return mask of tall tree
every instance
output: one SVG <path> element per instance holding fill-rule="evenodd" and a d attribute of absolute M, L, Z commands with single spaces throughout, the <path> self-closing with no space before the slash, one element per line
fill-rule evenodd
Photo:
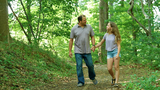
<path fill-rule="evenodd" d="M 102 33 L 106 32 L 106 28 L 107 22 L 104 21 L 108 19 L 108 0 L 100 0 L 99 7 L 99 31 L 100 33 L 104 32 Z M 103 45 L 99 47 L 99 54 L 98 52 L 99 56 L 99 60 L 101 64 L 102 62 L 102 58 L 106 57 L 106 50 L 103 48 L 105 48 L 105 44 L 101 44 Z M 102 40 L 103 36 L 100 36 L 100 40 Z"/>
<path fill-rule="evenodd" d="M 11 37 L 10 37 L 8 23 L 8 4 L 7 0 L 0 0 L 0 41 L 6 41 L 6 39 L 9 43 L 10 41 Z"/>

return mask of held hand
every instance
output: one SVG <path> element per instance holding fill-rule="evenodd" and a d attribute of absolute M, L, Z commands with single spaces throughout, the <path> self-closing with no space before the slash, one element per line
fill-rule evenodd
<path fill-rule="evenodd" d="M 72 52 L 69 52 L 69 57 L 72 58 L 73 54 L 72 56 Z"/>
<path fill-rule="evenodd" d="M 91 50 L 94 52 L 95 50 L 95 46 L 92 46 Z"/>

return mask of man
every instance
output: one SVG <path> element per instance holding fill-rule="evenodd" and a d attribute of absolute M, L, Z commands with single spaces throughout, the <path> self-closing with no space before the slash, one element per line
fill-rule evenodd
<path fill-rule="evenodd" d="M 84 77 L 82 67 L 83 64 L 82 61 L 83 58 L 85 62 L 87 67 L 88 67 L 89 78 L 92 80 L 95 85 L 98 83 L 96 79 L 95 78 L 96 74 L 95 76 L 94 66 L 92 60 L 90 45 L 90 38 L 88 37 L 91 37 L 91 41 L 93 46 L 95 46 L 95 42 L 94 33 L 92 27 L 90 25 L 86 24 L 87 20 L 86 22 L 86 16 L 84 15 L 80 15 L 78 18 L 78 24 L 74 26 L 71 30 L 70 36 L 69 49 L 69 57 L 72 58 L 72 50 L 73 40 L 75 37 L 75 45 L 74 50 L 76 61 L 76 65 L 78 81 L 78 85 L 77 85 L 78 87 L 83 86 L 85 82 L 84 81 Z M 94 48 L 93 52 L 95 50 Z"/>

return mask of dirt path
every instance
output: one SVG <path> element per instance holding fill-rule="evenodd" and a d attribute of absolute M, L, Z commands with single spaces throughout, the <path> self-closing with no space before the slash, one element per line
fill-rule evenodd
<path fill-rule="evenodd" d="M 117 89 L 117 87 L 113 87 L 109 84 L 111 84 L 111 77 L 108 72 L 107 69 L 106 65 L 95 64 L 96 79 L 98 80 L 98 84 L 96 85 L 95 86 L 92 82 L 88 77 L 88 70 L 86 66 L 84 64 L 83 67 L 84 74 L 85 80 L 85 85 L 81 87 L 77 87 L 77 78 L 76 74 L 72 75 L 71 77 L 67 78 L 64 80 L 60 81 L 56 81 L 56 82 L 49 85 L 44 86 L 38 89 L 41 90 L 123 90 L 126 88 L 120 84 L 124 83 L 129 82 L 132 80 L 131 75 L 137 74 L 136 75 L 139 77 L 146 76 L 150 76 L 150 73 L 147 72 L 152 72 L 152 71 L 147 69 L 147 68 L 136 66 L 138 67 L 128 66 L 120 66 L 120 76 L 119 81 L 120 85 Z"/>

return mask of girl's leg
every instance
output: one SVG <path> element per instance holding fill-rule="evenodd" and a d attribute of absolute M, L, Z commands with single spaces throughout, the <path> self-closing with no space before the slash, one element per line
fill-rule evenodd
<path fill-rule="evenodd" d="M 115 74 L 116 79 L 115 83 L 118 83 L 119 77 L 119 66 L 120 56 L 117 60 L 114 56 L 114 65 L 116 73 Z"/>
<path fill-rule="evenodd" d="M 107 67 L 108 71 L 112 77 L 112 79 L 116 79 L 115 78 L 112 68 L 113 62 L 114 61 L 113 58 L 109 58 L 108 60 L 107 58 Z"/>

